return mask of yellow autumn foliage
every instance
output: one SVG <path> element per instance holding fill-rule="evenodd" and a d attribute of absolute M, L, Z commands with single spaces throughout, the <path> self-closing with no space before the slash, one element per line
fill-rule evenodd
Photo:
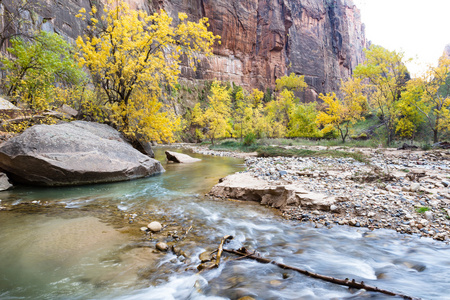
<path fill-rule="evenodd" d="M 192 114 L 192 123 L 193 123 L 205 128 L 206 133 L 205 134 L 210 140 L 213 145 L 216 139 L 218 139 L 231 136 L 231 125 L 229 121 L 231 114 L 231 100 L 230 91 L 218 81 L 214 81 L 211 86 L 211 92 L 208 97 L 208 101 L 203 108 L 199 102 L 194 108 Z"/>
<path fill-rule="evenodd" d="M 169 86 L 175 87 L 180 71 L 180 63 L 181 55 L 185 55 L 194 69 L 194 60 L 198 54 L 211 55 L 214 42 L 219 38 L 207 30 L 208 21 L 205 17 L 197 22 L 187 21 L 187 14 L 179 13 L 177 25 L 173 25 L 173 19 L 164 11 L 150 15 L 143 11 L 132 10 L 124 1 L 107 0 L 103 15 L 100 20 L 93 17 L 97 9 L 93 6 L 91 12 L 80 11 L 80 16 L 89 19 L 88 34 L 77 39 L 77 45 L 80 51 L 78 57 L 80 65 L 88 68 L 98 88 L 102 90 L 108 106 L 110 122 L 127 135 L 132 136 L 137 133 L 150 139 L 169 141 L 173 140 L 173 132 L 180 122 L 168 112 L 168 108 L 158 104 L 158 100 L 163 96 L 164 87 Z M 153 113 L 153 118 L 147 115 Z"/>

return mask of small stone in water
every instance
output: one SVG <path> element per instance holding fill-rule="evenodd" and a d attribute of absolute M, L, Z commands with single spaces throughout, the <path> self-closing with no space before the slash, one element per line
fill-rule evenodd
<path fill-rule="evenodd" d="M 212 260 L 211 253 L 208 251 L 206 251 L 202 253 L 199 256 L 199 258 L 202 263 L 207 262 Z"/>
<path fill-rule="evenodd" d="M 157 232 L 161 231 L 162 227 L 162 225 L 158 222 L 154 221 L 154 222 L 149 223 L 147 227 L 153 232 Z"/>
<path fill-rule="evenodd" d="M 158 242 L 156 245 L 156 249 L 160 251 L 167 251 L 169 247 L 168 246 L 166 243 L 162 242 Z"/>
<path fill-rule="evenodd" d="M 146 227 L 141 227 L 140 230 L 144 232 L 147 232 L 148 228 Z"/>
<path fill-rule="evenodd" d="M 276 286 L 274 287 L 279 286 L 283 283 L 281 281 L 277 280 L 271 280 L 269 283 L 271 284 L 269 285 Z"/>

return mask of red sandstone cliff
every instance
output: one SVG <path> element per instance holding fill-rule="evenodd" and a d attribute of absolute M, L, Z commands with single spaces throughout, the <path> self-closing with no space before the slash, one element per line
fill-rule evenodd
<path fill-rule="evenodd" d="M 248 87 L 255 87 L 264 90 L 268 87 L 273 87 L 276 78 L 292 72 L 304 76 L 310 88 L 306 95 L 309 100 L 315 99 L 314 94 L 332 91 L 338 87 L 340 80 L 349 76 L 353 68 L 363 60 L 363 49 L 366 45 L 364 27 L 360 19 L 359 11 L 350 0 L 163 0 L 127 0 L 133 8 L 151 10 L 164 9 L 175 17 L 180 10 L 189 14 L 192 21 L 207 16 L 210 20 L 211 30 L 222 37 L 222 43 L 215 48 L 215 57 L 202 59 L 196 72 L 187 67 L 183 67 L 182 74 L 188 80 L 217 78 Z M 74 16 L 81 7 L 88 7 L 94 0 L 42 1 L 39 14 L 39 19 L 47 21 L 43 25 L 48 30 L 54 30 L 71 38 L 81 34 L 82 26 Z M 16 0 L 4 0 L 4 5 L 12 4 Z"/>

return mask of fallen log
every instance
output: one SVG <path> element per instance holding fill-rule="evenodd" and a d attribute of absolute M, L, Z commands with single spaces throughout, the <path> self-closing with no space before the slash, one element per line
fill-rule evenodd
<path fill-rule="evenodd" d="M 358 289 L 364 289 L 368 291 L 377 292 L 392 296 L 396 296 L 411 300 L 416 300 L 421 299 L 398 293 L 378 288 L 373 286 L 367 285 L 362 281 L 360 282 L 356 282 L 355 279 L 350 280 L 347 278 L 343 280 L 329 276 L 319 274 L 298 268 L 294 267 L 265 258 L 260 257 L 254 253 L 249 252 L 245 247 L 243 247 L 237 250 L 227 249 L 223 249 L 224 252 L 230 253 L 241 256 L 255 260 L 261 263 L 269 264 L 273 264 L 281 268 L 296 271 L 302 274 L 306 275 L 310 277 L 320 279 L 329 282 Z M 223 244 L 224 240 L 223 238 L 221 245 Z"/>

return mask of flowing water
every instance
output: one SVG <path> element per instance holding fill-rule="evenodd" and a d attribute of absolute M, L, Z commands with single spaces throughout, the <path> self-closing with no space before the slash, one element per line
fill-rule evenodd
<path fill-rule="evenodd" d="M 219 178 L 244 168 L 241 160 L 191 155 L 204 159 L 198 163 L 186 165 L 164 163 L 163 151 L 159 149 L 156 154 L 167 170 L 164 174 L 136 181 L 68 188 L 18 188 L 12 191 L 0 193 L 1 205 L 9 207 L 10 211 L 0 211 L 0 299 L 238 299 L 243 296 L 264 299 L 394 299 L 380 294 L 357 291 L 315 279 L 271 265 L 225 255 L 219 268 L 199 273 L 195 270 L 199 262 L 198 255 L 206 250 L 215 250 L 224 235 L 233 235 L 234 239 L 225 247 L 235 249 L 242 246 L 257 251 L 263 256 L 293 266 L 329 276 L 362 280 L 367 284 L 425 299 L 450 299 L 450 247 L 443 243 L 385 230 L 369 231 L 365 229 L 339 226 L 318 229 L 307 223 L 299 224 L 284 220 L 277 211 L 253 203 L 213 200 L 203 196 Z M 158 220 L 166 226 L 161 234 L 152 236 L 138 230 L 150 220 Z M 154 251 L 156 241 L 166 241 L 181 249 L 186 256 Z"/>

